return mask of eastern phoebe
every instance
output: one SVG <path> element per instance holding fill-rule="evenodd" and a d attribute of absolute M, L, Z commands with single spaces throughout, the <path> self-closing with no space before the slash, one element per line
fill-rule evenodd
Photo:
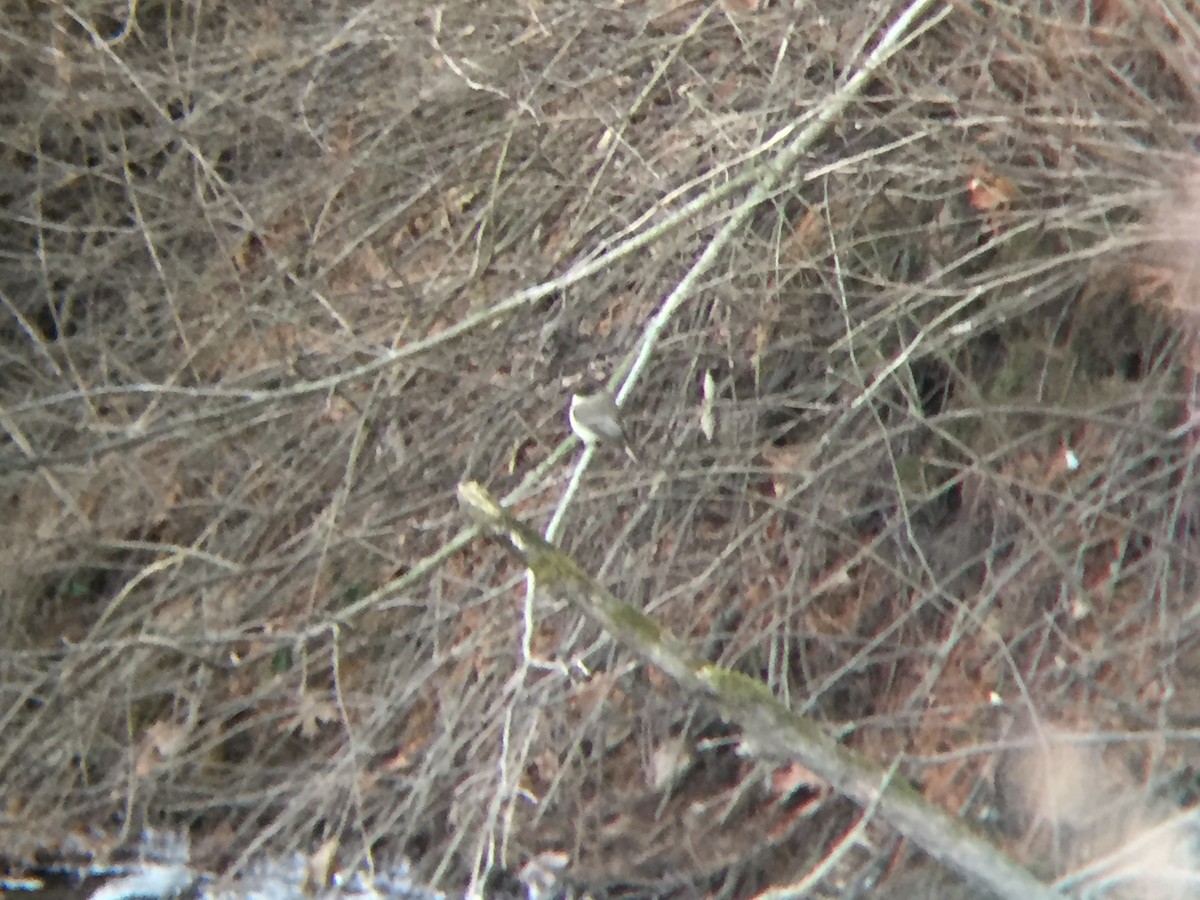
<path fill-rule="evenodd" d="M 602 443 L 619 444 L 634 463 L 639 461 L 631 446 L 621 420 L 621 411 L 610 393 L 601 386 L 592 393 L 574 393 L 569 406 L 568 417 L 572 431 L 587 445 Z"/>

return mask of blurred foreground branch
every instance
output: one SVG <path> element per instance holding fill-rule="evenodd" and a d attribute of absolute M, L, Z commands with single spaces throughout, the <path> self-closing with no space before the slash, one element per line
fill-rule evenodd
<path fill-rule="evenodd" d="M 468 514 L 534 572 L 539 588 L 555 599 L 567 600 L 619 642 L 672 677 L 682 688 L 711 700 L 726 719 L 743 730 L 743 742 L 763 756 L 796 760 L 828 781 L 833 788 L 866 808 L 876 807 L 889 824 L 934 857 L 998 897 L 1028 900 L 1061 896 L 957 820 L 924 799 L 910 783 L 889 774 L 857 752 L 843 746 L 823 732 L 818 723 L 787 708 L 761 682 L 740 673 L 706 663 L 674 635 L 659 627 L 653 619 L 611 594 L 561 550 L 546 542 L 534 529 L 518 520 L 476 482 L 460 483 L 457 496 Z"/>

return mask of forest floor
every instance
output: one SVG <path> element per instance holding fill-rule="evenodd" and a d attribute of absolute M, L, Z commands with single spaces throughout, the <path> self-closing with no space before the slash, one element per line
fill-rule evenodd
<path fill-rule="evenodd" d="M 527 594 L 523 571 L 490 542 L 466 539 L 456 486 L 476 479 L 539 531 L 549 523 L 580 460 L 564 412 L 580 377 L 634 374 L 622 399 L 640 464 L 598 447 L 563 513 L 556 544 L 618 596 L 643 608 L 701 658 L 762 680 L 777 697 L 987 839 L 1000 854 L 1061 890 L 1100 896 L 1191 896 L 1195 889 L 1192 807 L 1200 790 L 1200 496 L 1195 468 L 1200 427 L 1200 4 L 1186 0 L 996 3 L 883 3 L 640 0 L 411 3 L 404 0 L 28 3 L 0 22 L 0 697 L 0 857 L 13 873 L 66 856 L 117 857 L 147 828 L 186 834 L 196 865 L 231 874 L 266 853 L 301 853 L 321 880 L 331 867 L 402 857 L 422 883 L 450 892 L 511 890 L 531 860 L 594 896 L 747 897 L 807 879 L 824 895 L 952 896 L 951 880 L 882 817 L 844 844 L 863 812 L 805 766 L 757 757 L 734 724 L 569 608 Z"/>

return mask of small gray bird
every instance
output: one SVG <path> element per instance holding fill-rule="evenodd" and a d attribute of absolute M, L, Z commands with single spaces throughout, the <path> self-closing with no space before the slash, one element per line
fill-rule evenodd
<path fill-rule="evenodd" d="M 573 394 L 568 411 L 569 422 L 572 430 L 585 444 L 607 443 L 619 445 L 635 464 L 640 460 L 633 451 L 622 423 L 621 410 L 609 392 L 603 386 L 588 392 Z"/>

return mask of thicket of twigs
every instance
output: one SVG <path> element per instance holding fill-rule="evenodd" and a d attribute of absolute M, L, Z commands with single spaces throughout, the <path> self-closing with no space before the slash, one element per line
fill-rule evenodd
<path fill-rule="evenodd" d="M 31 2 L 10 4 L 0 28 L 0 673 L 0 758 L 5 800 L 0 843 L 11 866 L 47 858 L 82 831 L 102 855 L 150 825 L 186 830 L 201 864 L 228 872 L 267 852 L 410 858 L 425 881 L 453 892 L 498 881 L 541 852 L 565 853 L 565 882 L 600 893 L 743 896 L 800 879 L 832 851 L 859 814 L 810 774 L 753 757 L 730 727 L 564 609 L 533 603 L 529 655 L 562 670 L 526 665 L 523 574 L 483 542 L 432 559 L 464 528 L 453 491 L 464 476 L 510 492 L 559 449 L 574 376 L 619 371 L 637 352 L 647 323 L 770 171 L 779 183 L 719 247 L 661 333 L 625 404 L 643 465 L 598 451 L 562 523 L 562 548 L 715 661 L 755 676 L 886 768 L 892 765 L 1042 878 L 1138 897 L 1188 890 L 1184 810 L 1194 801 L 1200 658 L 1197 602 L 1195 261 L 1200 250 L 1200 5 L 1186 0 L 928 4 L 896 51 L 786 171 L 771 162 L 868 58 L 901 4 L 754 2 L 303 3 Z M 829 894 L 902 881 L 925 862 L 878 821 L 822 881 Z M 576 458 L 562 453 L 523 489 L 518 514 L 542 526 L 559 502 Z M 1153 865 L 1136 838 L 1161 823 Z"/>

